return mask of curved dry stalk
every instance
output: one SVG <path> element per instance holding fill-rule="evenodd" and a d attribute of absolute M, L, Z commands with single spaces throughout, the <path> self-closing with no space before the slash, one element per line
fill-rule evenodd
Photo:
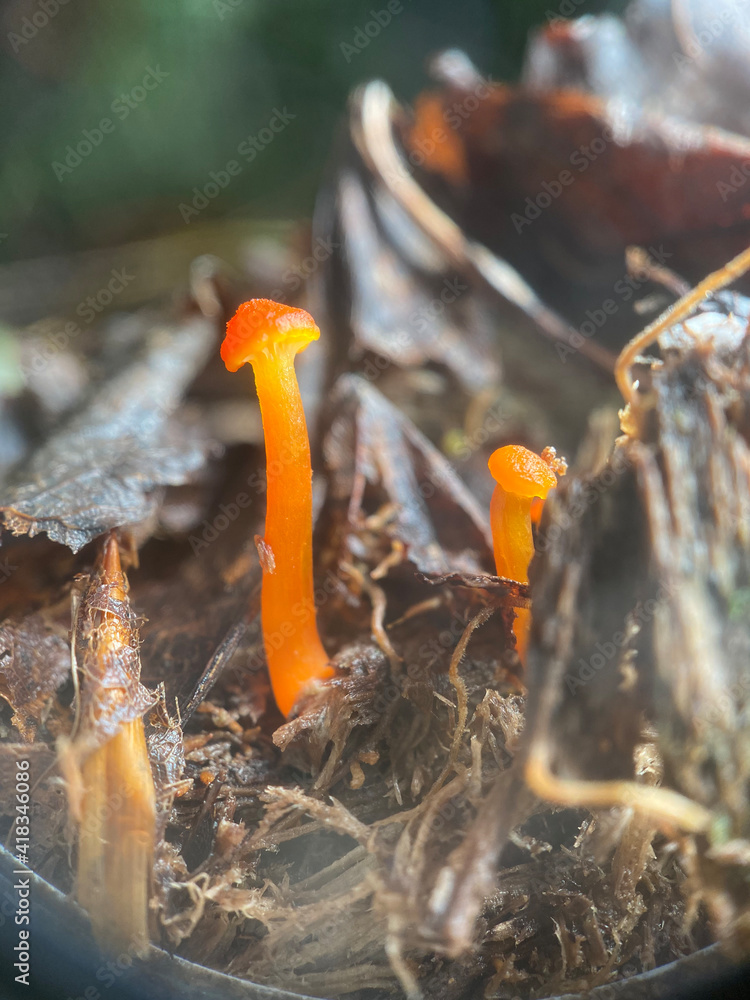
<path fill-rule="evenodd" d="M 705 297 L 720 290 L 750 270 L 750 246 L 721 268 L 711 273 L 643 330 L 628 342 L 618 357 L 615 366 L 615 378 L 619 389 L 626 403 L 631 405 L 634 400 L 633 390 L 634 386 L 630 376 L 630 370 L 638 355 L 644 351 L 668 328 L 686 318 Z"/>
<path fill-rule="evenodd" d="M 625 780 L 594 781 L 560 778 L 553 774 L 543 754 L 538 751 L 532 751 L 525 765 L 524 775 L 528 787 L 540 798 L 568 807 L 580 807 L 592 809 L 629 808 L 640 815 L 647 815 L 661 825 L 674 826 L 691 833 L 706 832 L 714 817 L 711 812 L 679 793 L 672 790 Z"/>
<path fill-rule="evenodd" d="M 394 674 L 399 672 L 402 660 L 394 648 L 386 631 L 385 623 L 386 601 L 385 593 L 371 578 L 366 575 L 356 566 L 348 562 L 342 562 L 339 567 L 351 577 L 369 596 L 372 604 L 371 629 L 378 646 L 387 658 Z"/>
<path fill-rule="evenodd" d="M 441 788 L 452 767 L 455 767 L 460 747 L 462 742 L 468 716 L 468 697 L 465 683 L 459 673 L 459 665 L 464 656 L 470 639 L 476 628 L 487 622 L 494 612 L 493 608 L 488 607 L 481 610 L 466 626 L 452 655 L 450 663 L 448 677 L 457 694 L 458 715 L 448 759 L 443 769 L 433 785 L 432 792 L 435 792 Z"/>

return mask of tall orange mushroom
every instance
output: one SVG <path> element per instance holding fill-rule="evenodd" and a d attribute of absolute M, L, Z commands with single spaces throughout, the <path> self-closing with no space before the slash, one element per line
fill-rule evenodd
<path fill-rule="evenodd" d="M 491 456 L 488 463 L 489 469 L 497 484 L 491 500 L 490 518 L 497 575 L 528 584 L 528 568 L 534 553 L 532 520 L 537 521 L 540 514 L 540 505 L 558 482 L 551 463 L 520 445 L 509 445 L 496 450 Z M 529 609 L 517 609 L 514 625 L 518 654 L 523 661 L 525 656 L 530 616 Z"/>
<path fill-rule="evenodd" d="M 308 312 L 266 299 L 253 299 L 241 305 L 230 322 L 220 352 L 228 371 L 237 371 L 245 362 L 253 366 L 264 431 L 267 469 L 267 498 L 265 533 L 258 545 L 263 572 L 261 615 L 265 649 L 274 696 L 281 711 L 288 716 L 305 688 L 332 675 L 328 656 L 319 638 L 315 616 L 312 547 L 312 474 L 307 426 L 294 367 L 295 355 L 321 334 Z"/>

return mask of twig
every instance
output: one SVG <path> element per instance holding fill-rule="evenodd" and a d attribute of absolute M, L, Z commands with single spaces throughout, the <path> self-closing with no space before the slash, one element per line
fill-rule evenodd
<path fill-rule="evenodd" d="M 684 296 L 666 310 L 625 346 L 617 359 L 615 367 L 615 378 L 619 389 L 626 403 L 631 405 L 634 401 L 634 387 L 631 377 L 631 368 L 639 354 L 643 353 L 661 334 L 664 330 L 686 318 L 705 297 L 720 290 L 750 270 L 750 248 L 747 248 L 724 266 L 706 277 Z"/>

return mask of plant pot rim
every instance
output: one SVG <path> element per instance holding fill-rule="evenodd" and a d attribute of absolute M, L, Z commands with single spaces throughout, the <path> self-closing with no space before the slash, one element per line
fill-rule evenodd
<path fill-rule="evenodd" d="M 0 844 L 0 955 L 4 960 L 1 967 L 12 969 L 14 945 L 18 943 L 18 928 L 10 917 L 15 913 L 18 896 L 13 884 L 19 877 L 30 879 L 31 923 L 30 927 L 31 985 L 46 999 L 87 1000 L 86 988 L 92 986 L 107 1000 L 222 1000 L 321 1000 L 298 993 L 229 976 L 154 947 L 147 959 L 124 966 L 113 988 L 105 988 L 108 979 L 103 980 L 109 959 L 101 954 L 93 941 L 87 916 L 74 902 L 31 870 L 21 872 L 24 866 Z M 565 995 L 565 1000 L 654 1000 L 658 997 L 677 997 L 688 991 L 693 992 L 704 982 L 708 987 L 737 968 L 713 945 L 669 964 L 647 972 L 584 992 Z M 546 1000 L 562 1000 L 556 996 Z"/>

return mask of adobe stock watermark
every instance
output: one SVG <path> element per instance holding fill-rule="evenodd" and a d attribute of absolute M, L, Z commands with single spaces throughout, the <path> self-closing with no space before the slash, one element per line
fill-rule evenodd
<path fill-rule="evenodd" d="M 232 13 L 243 4 L 246 0 L 213 0 L 212 6 L 217 15 L 219 20 L 222 21 L 227 17 L 227 15 Z"/>
<path fill-rule="evenodd" d="M 291 448 L 282 447 L 278 458 L 272 460 L 265 469 L 260 469 L 250 474 L 245 481 L 251 492 L 239 491 L 228 504 L 219 503 L 219 513 L 210 519 L 204 519 L 194 533 L 187 538 L 195 556 L 216 541 L 232 523 L 238 519 L 242 511 L 252 506 L 254 498 L 266 492 L 269 478 L 273 479 L 281 475 L 284 468 L 296 465 L 299 461 L 299 453 Z"/>
<path fill-rule="evenodd" d="M 696 731 L 700 734 L 706 735 L 707 731 L 719 727 L 724 728 L 728 720 L 737 715 L 747 705 L 750 694 L 750 672 L 746 669 L 726 686 L 718 697 L 714 698 L 710 707 L 703 709 L 694 721 Z M 730 636 L 727 651 L 736 661 L 748 662 L 750 658 L 750 636 L 745 632 L 739 631 Z"/>
<path fill-rule="evenodd" d="M 559 172 L 556 178 L 541 183 L 541 191 L 534 197 L 526 196 L 523 213 L 511 213 L 510 218 L 517 233 L 521 235 L 526 227 L 532 224 L 562 193 L 564 189 L 570 187 L 575 181 L 576 177 L 571 169 L 565 168 Z M 579 175 L 584 173 L 608 148 L 615 140 L 615 134 L 612 127 L 605 125 L 599 134 L 587 145 L 582 144 L 570 154 L 569 161 L 570 167 L 575 169 Z"/>
<path fill-rule="evenodd" d="M 720 0 L 712 5 L 712 16 L 708 19 L 704 19 L 700 25 L 691 24 L 683 34 L 686 36 L 682 51 L 674 53 L 673 62 L 681 73 L 688 68 L 704 59 L 707 52 L 720 37 L 729 29 L 744 26 L 743 17 L 750 0 L 732 0 L 728 3 Z"/>
<path fill-rule="evenodd" d="M 735 164 L 726 179 L 717 181 L 716 184 L 717 191 L 723 203 L 741 190 L 747 183 L 750 176 L 750 159 L 742 161 L 740 164 Z"/>
<path fill-rule="evenodd" d="M 32 789 L 31 780 L 31 765 L 27 758 L 15 762 L 15 813 L 13 850 L 19 864 L 25 865 L 14 869 L 13 873 L 16 878 L 13 887 L 17 894 L 17 901 L 14 923 L 18 929 L 17 933 L 18 941 L 13 947 L 14 957 L 14 967 L 17 971 L 15 982 L 30 986 L 31 958 L 30 926 L 31 922 L 31 873 L 28 866 L 31 843 L 31 811 L 30 796 Z"/>
<path fill-rule="evenodd" d="M 195 533 L 191 534 L 188 539 L 194 555 L 198 555 L 202 550 L 209 547 L 240 516 L 240 512 L 250 507 L 253 502 L 253 497 L 249 493 L 241 492 L 235 496 L 234 500 L 227 504 L 219 503 L 219 512 L 211 520 L 207 519 L 203 520 Z M 248 486 L 253 475 L 258 477 L 254 482 L 256 495 L 262 493 L 265 487 L 265 483 L 260 474 L 253 474 L 248 479 Z"/>
<path fill-rule="evenodd" d="M 505 409 L 501 402 L 497 402 L 485 412 L 480 425 L 468 433 L 462 433 L 457 445 L 452 449 L 451 454 L 454 459 L 460 461 L 467 461 L 477 450 L 485 445 L 489 440 L 496 440 L 503 430 L 507 428 L 511 413 Z"/>
<path fill-rule="evenodd" d="M 94 973 L 94 978 L 97 985 L 91 983 L 76 996 L 68 996 L 66 1000 L 104 1000 L 105 995 L 101 990 L 108 990 L 132 969 L 135 963 L 136 957 L 140 954 L 141 946 L 140 942 L 133 942 L 127 949 L 116 955 L 113 954 L 100 964 Z"/>
<path fill-rule="evenodd" d="M 444 126 L 437 125 L 431 129 L 430 133 L 412 141 L 408 153 L 404 151 L 400 157 L 398 165 L 384 175 L 387 182 L 393 187 L 411 175 L 411 168 L 421 168 L 441 145 L 451 141 L 455 132 L 474 114 L 484 100 L 490 97 L 495 83 L 490 76 L 479 80 L 466 95 L 443 108 L 442 115 Z"/>
<path fill-rule="evenodd" d="M 232 183 L 233 179 L 241 175 L 245 165 L 238 159 L 231 158 L 219 170 L 210 172 L 208 181 L 201 187 L 194 187 L 192 193 L 193 197 L 189 204 L 182 202 L 177 206 L 184 223 L 188 224 L 202 212 L 224 190 Z M 266 125 L 255 134 L 250 134 L 239 143 L 236 152 L 246 163 L 252 163 L 297 116 L 285 107 L 281 109 L 274 107 Z"/>
<path fill-rule="evenodd" d="M 408 498 L 402 498 L 397 506 L 396 520 L 404 524 L 414 523 L 414 518 L 424 518 L 426 504 L 441 492 L 453 497 L 466 488 L 458 473 L 451 464 L 447 461 L 443 464 L 433 467 L 428 475 L 420 479 L 415 488 L 411 490 Z"/>
<path fill-rule="evenodd" d="M 110 105 L 110 110 L 118 121 L 108 117 L 103 117 L 94 128 L 86 128 L 81 131 L 82 138 L 66 147 L 63 161 L 54 160 L 51 165 L 59 182 L 69 175 L 103 143 L 105 136 L 113 133 L 117 126 L 117 121 L 121 122 L 127 119 L 165 79 L 171 74 L 162 70 L 158 64 L 155 68 L 147 67 L 141 82 L 125 93 L 120 94 Z"/>
<path fill-rule="evenodd" d="M 314 242 L 310 254 L 297 264 L 285 270 L 281 277 L 282 286 L 271 291 L 271 298 L 278 302 L 286 302 L 290 296 L 294 295 L 313 274 L 317 271 L 321 264 L 327 261 L 333 254 L 334 250 L 341 248 L 342 244 L 329 239 L 325 240 L 319 237 Z"/>
<path fill-rule="evenodd" d="M 588 0 L 562 0 L 556 12 L 548 9 L 545 13 L 545 18 L 549 24 L 553 24 L 557 22 L 567 21 L 579 13 L 579 8 L 585 4 Z"/>
<path fill-rule="evenodd" d="M 580 324 L 579 328 L 571 333 L 567 344 L 557 342 L 555 348 L 561 361 L 564 365 L 571 355 L 576 355 L 586 340 L 595 336 L 605 325 L 609 319 L 617 313 L 622 305 L 630 301 L 638 290 L 646 283 L 646 279 L 637 279 L 630 274 L 626 274 L 613 285 L 613 297 L 609 297 L 602 301 L 597 308 L 585 310 L 586 319 Z M 657 248 L 649 247 L 647 252 L 651 263 L 661 266 L 674 255 L 661 245 Z"/>
<path fill-rule="evenodd" d="M 577 673 L 566 673 L 564 680 L 571 694 L 575 695 L 579 688 L 586 686 L 617 654 L 618 650 L 624 649 L 631 639 L 626 631 L 616 631 L 608 641 L 595 643 L 595 650 L 588 659 L 580 658 Z M 633 610 L 627 616 L 629 621 L 642 627 L 653 619 L 660 608 L 666 604 L 674 592 L 674 587 L 664 584 L 657 591 L 655 597 L 642 602 L 638 602 Z"/>
<path fill-rule="evenodd" d="M 339 43 L 339 48 L 346 62 L 350 63 L 352 59 L 370 45 L 392 21 L 394 17 L 403 12 L 405 4 L 400 0 L 389 0 L 383 9 L 373 9 L 369 11 L 370 19 L 361 26 L 357 27 L 350 42 L 343 41 Z"/>
<path fill-rule="evenodd" d="M 5 557 L 6 558 L 0 561 L 0 585 L 4 584 L 11 578 L 13 574 L 18 568 L 18 566 L 11 564 L 9 558 Z"/>
<path fill-rule="evenodd" d="M 57 15 L 61 9 L 69 4 L 71 0 L 39 0 L 33 13 L 22 18 L 19 27 L 18 32 L 10 31 L 7 37 L 13 52 L 17 53 L 21 48 L 31 43 L 37 36 Z"/>
<path fill-rule="evenodd" d="M 566 508 L 553 507 L 552 519 L 545 529 L 536 533 L 535 540 L 535 551 L 544 552 L 559 540 L 564 532 L 570 530 L 584 515 L 617 481 L 621 476 L 632 468 L 632 463 L 627 453 L 622 449 L 616 449 L 605 467 L 598 474 L 582 484 L 581 491 Z"/>
<path fill-rule="evenodd" d="M 339 573 L 328 570 L 322 580 L 316 579 L 312 600 L 306 599 L 295 603 L 287 609 L 288 616 L 275 632 L 264 633 L 259 616 L 249 623 L 244 633 L 246 644 L 253 638 L 259 647 L 247 658 L 243 657 L 240 664 L 235 666 L 230 663 L 228 667 L 234 677 L 238 678 L 250 672 L 255 672 L 267 667 L 266 650 L 269 646 L 277 652 L 282 647 L 288 638 L 296 634 L 298 629 L 316 615 L 336 595 L 341 595 L 346 588 L 346 580 Z"/>
<path fill-rule="evenodd" d="M 20 365 L 20 370 L 27 382 L 30 375 L 41 373 L 55 356 L 69 347 L 71 341 L 80 335 L 83 328 L 91 324 L 115 299 L 137 277 L 122 268 L 112 270 L 110 280 L 95 293 L 86 297 L 76 306 L 75 313 L 82 319 L 82 324 L 71 320 L 65 323 L 61 330 L 48 335 L 44 338 L 45 343 L 35 351 L 31 360 Z"/>
<path fill-rule="evenodd" d="M 445 312 L 446 307 L 454 303 L 469 287 L 458 278 L 444 278 L 440 293 L 414 311 L 409 318 L 409 324 L 415 331 L 424 333 L 433 329 L 434 321 Z M 369 382 L 374 383 L 394 363 L 398 363 L 402 356 L 410 354 L 414 346 L 414 339 L 407 329 L 401 329 L 388 341 L 388 356 L 379 354 L 373 359 L 367 359 L 360 374 Z"/>
<path fill-rule="evenodd" d="M 421 644 L 415 657 L 404 663 L 397 676 L 390 675 L 388 682 L 381 685 L 379 690 L 369 707 L 375 714 L 382 717 L 389 713 L 400 699 L 404 698 L 404 690 L 410 682 L 425 683 L 437 664 L 449 660 L 458 642 L 476 614 L 467 608 L 462 611 L 457 610 L 452 613 L 450 622 L 437 633 Z"/>
<path fill-rule="evenodd" d="M 418 332 L 426 333 L 434 328 L 434 321 L 445 312 L 446 307 L 456 302 L 463 293 L 467 291 L 469 286 L 456 278 L 443 280 L 442 287 L 438 295 L 425 305 L 420 307 L 411 314 L 409 322 Z"/>

